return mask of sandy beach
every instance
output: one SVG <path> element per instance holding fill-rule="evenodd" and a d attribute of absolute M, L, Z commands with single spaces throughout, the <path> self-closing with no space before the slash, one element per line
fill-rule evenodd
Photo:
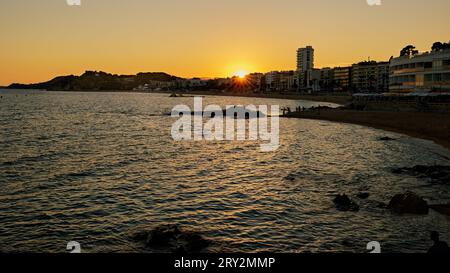
<path fill-rule="evenodd" d="M 361 125 L 407 135 L 433 141 L 438 144 L 450 149 L 450 114 L 418 112 L 398 112 L 376 111 L 360 111 L 352 110 L 333 109 L 298 113 L 293 113 L 288 116 L 290 118 L 298 118 L 324 120 Z M 192 92 L 194 94 L 226 96 L 253 97 L 316 101 L 334 103 L 344 105 L 351 101 L 351 96 L 310 95 L 292 94 L 239 94 L 227 93 L 205 92 Z"/>
<path fill-rule="evenodd" d="M 414 137 L 430 140 L 438 144 L 450 149 L 450 114 L 431 113 L 411 112 L 371 112 L 334 109 L 330 110 L 310 111 L 299 113 L 292 113 L 286 117 L 295 118 L 314 119 L 355 124 L 361 125 L 408 135 Z"/>

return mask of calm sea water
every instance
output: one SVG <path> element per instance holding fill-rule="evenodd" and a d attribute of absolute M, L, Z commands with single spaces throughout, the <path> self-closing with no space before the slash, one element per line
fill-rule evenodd
<path fill-rule="evenodd" d="M 409 190 L 415 191 L 432 203 L 450 203 L 449 186 L 433 185 L 413 177 L 393 175 L 391 168 L 423 164 L 449 164 L 450 152 L 430 142 L 360 126 L 308 120 L 282 119 L 280 123 L 281 147 L 277 152 L 261 153 L 258 142 L 173 142 L 170 133 L 173 118 L 163 115 L 179 103 L 193 104 L 193 98 L 170 98 L 166 95 L 118 93 L 84 93 L 0 91 L 0 252 L 65 252 L 67 241 L 79 241 L 86 252 L 151 252 L 130 239 L 131 234 L 165 223 L 176 223 L 188 229 L 198 230 L 215 242 L 209 251 L 257 252 L 262 251 L 289 252 L 364 252 L 367 242 L 380 240 L 384 252 L 425 252 L 430 247 L 429 230 L 440 231 L 444 240 L 450 241 L 450 218 L 432 212 L 427 216 L 397 216 L 377 207 L 378 202 L 388 202 L 393 195 Z M 312 106 L 318 103 L 268 99 L 215 97 L 207 97 L 204 104 L 278 104 L 282 106 Z M 332 202 L 333 196 L 340 193 L 347 193 L 361 205 L 360 213 L 336 212 Z M 361 192 L 370 192 L 370 199 L 363 201 L 354 196 Z M 383 135 L 399 139 L 391 142 L 377 141 Z M 295 176 L 294 182 L 284 179 L 287 175 Z"/>

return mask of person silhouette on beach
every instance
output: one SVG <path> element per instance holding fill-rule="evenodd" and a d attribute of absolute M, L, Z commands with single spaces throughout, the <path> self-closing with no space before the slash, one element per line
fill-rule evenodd
<path fill-rule="evenodd" d="M 450 256 L 450 248 L 446 242 L 442 241 L 440 241 L 440 236 L 438 232 L 434 231 L 432 232 L 431 233 L 431 239 L 434 243 L 434 244 L 430 249 L 428 252 L 428 254 L 449 254 Z"/>

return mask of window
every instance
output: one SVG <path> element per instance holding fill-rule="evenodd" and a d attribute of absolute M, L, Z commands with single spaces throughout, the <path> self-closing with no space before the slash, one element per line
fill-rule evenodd
<path fill-rule="evenodd" d="M 431 62 L 425 62 L 424 65 L 425 68 L 432 68 L 433 67 L 433 63 Z"/>
<path fill-rule="evenodd" d="M 442 60 L 438 60 L 433 62 L 433 67 L 442 67 L 443 63 Z"/>
<path fill-rule="evenodd" d="M 442 74 L 442 80 L 445 81 L 450 81 L 450 73 L 446 73 Z"/>

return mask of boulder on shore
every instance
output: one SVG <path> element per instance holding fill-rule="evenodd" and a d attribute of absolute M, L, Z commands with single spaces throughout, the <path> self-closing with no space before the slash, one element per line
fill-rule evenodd
<path fill-rule="evenodd" d="M 422 198 L 416 194 L 412 192 L 408 192 L 404 194 L 398 194 L 393 197 L 390 202 L 387 208 L 396 213 L 401 214 L 416 214 L 423 215 L 428 214 L 429 210 L 428 203 Z"/>
<path fill-rule="evenodd" d="M 150 231 L 139 232 L 132 237 L 136 240 L 145 242 L 146 246 L 150 248 L 165 249 L 169 252 L 176 253 L 194 253 L 199 252 L 203 250 L 209 246 L 211 242 L 199 234 L 195 232 L 191 231 L 185 231 L 176 225 L 162 225 L 157 227 Z"/>
<path fill-rule="evenodd" d="M 343 195 L 337 195 L 333 201 L 335 205 L 337 210 L 342 211 L 351 211 L 355 212 L 359 211 L 359 205 L 352 201 L 347 195 L 343 194 Z"/>

